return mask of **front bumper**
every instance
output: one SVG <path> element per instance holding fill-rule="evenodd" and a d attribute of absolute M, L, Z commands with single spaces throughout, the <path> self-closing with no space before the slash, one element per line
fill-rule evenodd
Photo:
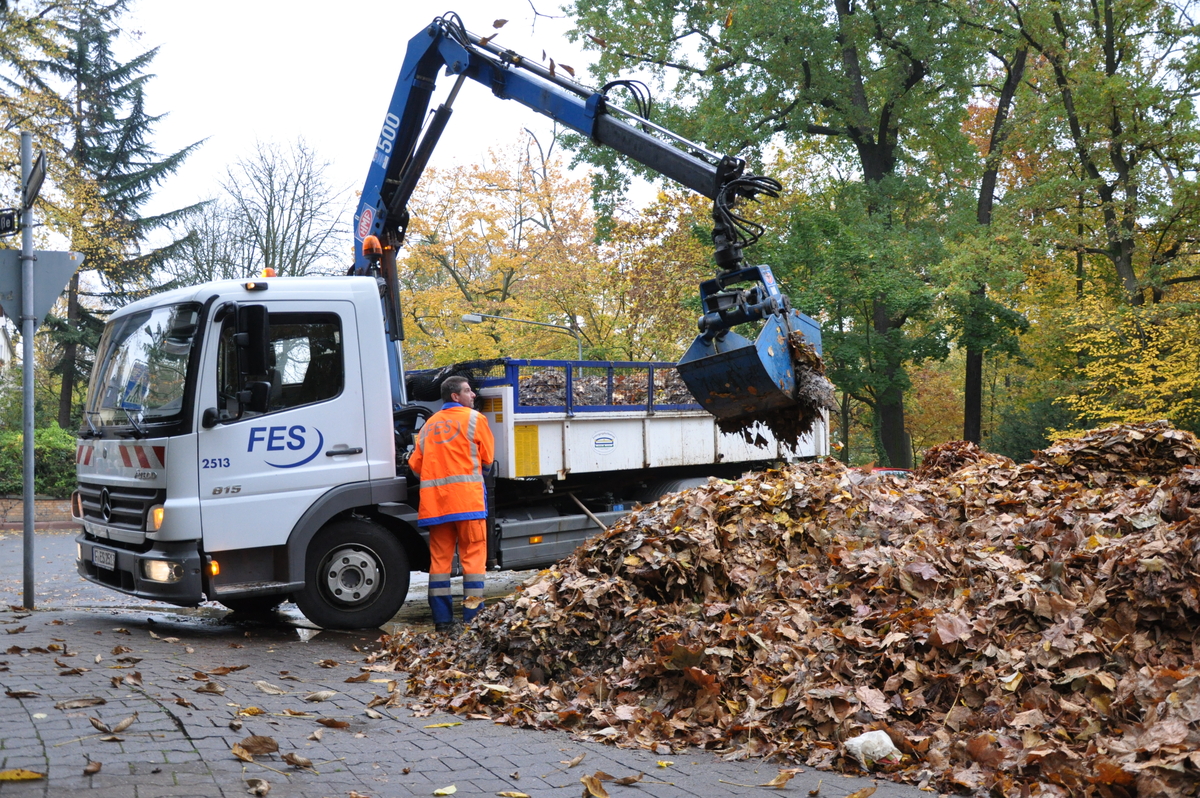
<path fill-rule="evenodd" d="M 108 542 L 90 537 L 87 533 L 81 533 L 76 539 L 79 549 L 77 572 L 90 582 L 141 598 L 161 601 L 182 606 L 196 606 L 204 600 L 203 594 L 202 559 L 196 541 L 173 542 L 155 541 L 150 550 L 142 552 L 114 546 Z M 157 582 L 145 578 L 142 562 L 149 560 L 164 560 L 180 563 L 182 572 L 180 580 L 175 582 Z M 112 552 L 115 556 L 115 567 L 111 569 L 95 564 L 93 553 L 96 548 Z"/>

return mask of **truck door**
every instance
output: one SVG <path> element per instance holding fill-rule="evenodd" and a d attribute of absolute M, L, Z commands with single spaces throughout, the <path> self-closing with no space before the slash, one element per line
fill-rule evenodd
<path fill-rule="evenodd" d="M 215 407 L 220 421 L 214 427 L 199 430 L 197 447 L 199 489 L 204 545 L 206 552 L 283 545 L 297 520 L 319 496 L 337 485 L 368 480 L 362 388 L 353 303 L 343 301 L 269 303 L 270 349 L 266 375 L 249 375 L 252 380 L 270 382 L 269 410 L 259 415 L 237 405 L 238 372 L 234 314 L 229 314 L 211 334 L 200 391 L 200 408 Z"/>

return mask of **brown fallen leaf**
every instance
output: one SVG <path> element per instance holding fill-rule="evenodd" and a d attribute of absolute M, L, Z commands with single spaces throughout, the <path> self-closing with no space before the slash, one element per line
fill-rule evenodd
<path fill-rule="evenodd" d="M 618 778 L 613 780 L 614 784 L 625 786 L 637 783 L 643 779 L 645 775 L 644 773 L 638 773 L 634 775 Z"/>
<path fill-rule="evenodd" d="M 310 702 L 322 702 L 328 700 L 337 694 L 337 691 L 326 690 L 321 691 L 317 691 L 304 696 L 303 700 Z"/>
<path fill-rule="evenodd" d="M 254 796 L 264 796 L 271 791 L 271 786 L 267 780 L 256 777 L 246 779 L 247 789 L 247 793 Z"/>
<path fill-rule="evenodd" d="M 309 769 L 313 769 L 313 764 L 311 760 L 293 752 L 287 752 L 282 755 L 283 761 L 295 767 Z"/>
<path fill-rule="evenodd" d="M 285 708 L 282 713 L 289 716 L 298 717 L 313 717 L 313 714 L 306 712 L 289 708 Z"/>
<path fill-rule="evenodd" d="M 795 776 L 795 771 L 786 769 L 782 769 L 771 781 L 757 786 L 780 788 L 784 787 Z"/>
<path fill-rule="evenodd" d="M 123 742 L 125 738 L 115 735 L 107 735 L 99 738 L 101 742 Z"/>
<path fill-rule="evenodd" d="M 308 735 L 306 739 L 319 742 L 322 740 L 324 729 L 317 729 Z"/>
<path fill-rule="evenodd" d="M 231 730 L 235 731 L 239 731 L 243 728 L 244 724 L 242 720 L 235 718 L 230 721 L 228 725 Z"/>
<path fill-rule="evenodd" d="M 584 794 L 585 798 L 590 795 L 593 798 L 611 798 L 599 779 L 592 775 L 584 775 L 580 780 L 584 785 L 585 789 Z"/>
<path fill-rule="evenodd" d="M 98 718 L 94 717 L 89 717 L 89 722 L 100 732 L 108 734 L 114 731 L 105 723 Z"/>
<path fill-rule="evenodd" d="M 819 796 L 820 792 L 823 781 L 823 779 L 819 779 L 817 786 L 813 789 L 808 791 L 808 796 Z"/>
<path fill-rule="evenodd" d="M 116 645 L 111 651 L 111 655 L 117 655 L 128 654 L 132 652 L 132 650 L 130 647 L 122 645 Z"/>
<path fill-rule="evenodd" d="M 266 710 L 255 706 L 250 706 L 238 710 L 237 714 L 241 716 L 255 716 L 267 714 Z"/>
<path fill-rule="evenodd" d="M 138 718 L 138 713 L 136 712 L 130 716 L 123 719 L 113 726 L 111 730 L 113 734 L 118 734 L 129 728 Z"/>
<path fill-rule="evenodd" d="M 268 736 L 258 735 L 252 735 L 242 740 L 240 744 L 243 749 L 252 755 L 264 755 L 278 752 L 279 748 L 278 744 L 274 738 Z"/>
<path fill-rule="evenodd" d="M 214 676 L 224 676 L 230 673 L 246 669 L 249 665 L 239 665 L 237 666 L 224 666 L 208 671 L 207 673 Z"/>
<path fill-rule="evenodd" d="M 231 747 L 231 753 L 237 758 L 246 762 L 253 762 L 253 756 L 239 743 L 234 743 Z"/>
<path fill-rule="evenodd" d="M 382 719 L 385 717 L 382 713 L 370 708 L 364 709 L 364 714 L 368 717 L 377 720 Z"/>
<path fill-rule="evenodd" d="M 856 791 L 844 797 L 847 798 L 868 798 L 876 792 L 877 788 L 874 786 L 869 786 Z"/>
<path fill-rule="evenodd" d="M 138 670 L 124 676 L 123 682 L 134 687 L 143 687 L 142 675 Z"/>
<path fill-rule="evenodd" d="M 286 695 L 287 691 L 279 687 L 262 680 L 257 680 L 251 683 L 261 691 L 270 695 Z"/>
<path fill-rule="evenodd" d="M 175 703 L 180 706 L 187 708 L 194 708 L 194 704 L 184 697 L 180 696 L 174 693 L 175 697 Z"/>
<path fill-rule="evenodd" d="M 316 722 L 326 727 L 330 728 L 341 729 L 349 727 L 349 722 L 338 720 L 331 718 L 318 718 Z"/>
<path fill-rule="evenodd" d="M 362 683 L 368 681 L 370 677 L 370 672 L 364 672 L 356 676 L 349 677 L 344 680 L 347 683 Z"/>
<path fill-rule="evenodd" d="M 330 659 L 321 660 L 315 661 L 315 664 L 323 668 L 331 668 L 338 667 L 341 663 L 336 660 Z"/>
<path fill-rule="evenodd" d="M 223 695 L 226 691 L 224 687 L 215 682 L 208 682 L 203 685 L 193 690 L 198 693 L 209 694 Z"/>
<path fill-rule="evenodd" d="M 517 791 L 501 791 L 496 794 L 502 798 L 531 798 L 528 794 Z"/>
<path fill-rule="evenodd" d="M 90 760 L 83 770 L 83 775 L 93 775 L 100 772 L 102 765 L 101 761 Z"/>
<path fill-rule="evenodd" d="M 39 692 L 30 690 L 7 690 L 5 694 L 9 697 L 14 698 L 30 698 L 37 697 L 41 695 Z"/>
<path fill-rule="evenodd" d="M 21 626 L 14 628 L 4 630 L 9 634 L 15 634 L 23 632 L 26 630 L 26 626 Z"/>
<path fill-rule="evenodd" d="M 72 676 L 81 675 L 89 670 L 89 669 L 77 667 L 58 672 L 60 676 Z"/>
<path fill-rule="evenodd" d="M 570 768 L 574 767 L 580 764 L 586 756 L 586 752 L 580 754 L 572 759 L 568 761 L 560 761 L 560 764 L 563 764 Z"/>
<path fill-rule="evenodd" d="M 103 705 L 107 703 L 106 699 L 95 697 L 83 697 L 59 702 L 54 705 L 56 709 L 67 710 Z"/>

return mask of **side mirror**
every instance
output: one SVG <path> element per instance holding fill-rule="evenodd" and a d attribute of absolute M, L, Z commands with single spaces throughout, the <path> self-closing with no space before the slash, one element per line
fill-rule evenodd
<path fill-rule="evenodd" d="M 266 413 L 269 409 L 269 404 L 270 394 L 272 386 L 270 382 L 260 381 L 247 382 L 246 388 L 248 389 L 249 399 L 247 406 L 250 411 L 257 413 Z"/>
<path fill-rule="evenodd" d="M 242 374 L 257 375 L 266 374 L 268 367 L 268 350 L 271 345 L 267 309 L 262 305 L 243 305 L 238 308 L 237 326 L 239 331 L 236 340 L 240 350 L 239 364 Z"/>
<path fill-rule="evenodd" d="M 201 424 L 204 429 L 210 429 L 219 423 L 219 416 L 218 411 L 215 407 L 211 407 L 204 410 Z"/>

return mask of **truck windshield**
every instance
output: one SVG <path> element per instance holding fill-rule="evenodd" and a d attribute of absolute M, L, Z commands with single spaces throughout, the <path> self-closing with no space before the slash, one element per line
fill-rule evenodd
<path fill-rule="evenodd" d="M 97 357 L 89 385 L 86 411 L 93 425 L 130 425 L 130 416 L 134 423 L 171 421 L 177 419 L 182 410 L 189 359 L 200 313 L 200 304 L 186 303 L 142 311 L 110 321 L 106 326 L 97 350 Z"/>

